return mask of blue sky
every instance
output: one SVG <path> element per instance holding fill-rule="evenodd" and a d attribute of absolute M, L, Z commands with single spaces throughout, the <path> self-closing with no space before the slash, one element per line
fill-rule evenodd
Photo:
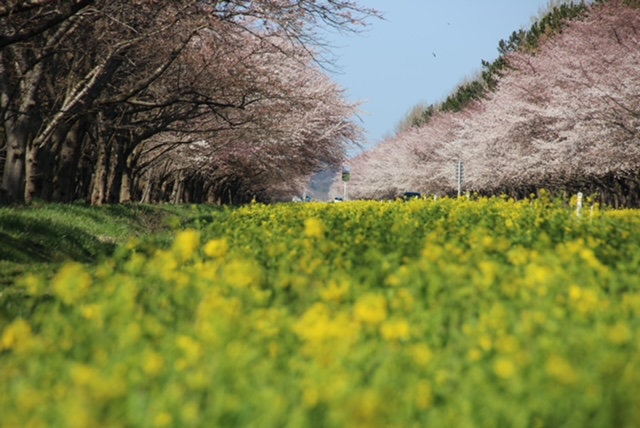
<path fill-rule="evenodd" d="M 360 0 L 359 4 L 382 11 L 386 20 L 374 20 L 364 33 L 357 35 L 330 35 L 327 40 L 333 45 L 332 52 L 337 58 L 338 72 L 332 74 L 335 81 L 346 89 L 350 101 L 363 100 L 362 125 L 366 131 L 367 147 L 371 147 L 388 135 L 392 135 L 398 122 L 419 102 L 429 104 L 444 100 L 459 84 L 474 77 L 481 69 L 481 60 L 494 61 L 498 55 L 497 47 L 499 40 L 508 38 L 514 30 L 531 27 L 533 18 L 548 8 L 549 0 Z"/>

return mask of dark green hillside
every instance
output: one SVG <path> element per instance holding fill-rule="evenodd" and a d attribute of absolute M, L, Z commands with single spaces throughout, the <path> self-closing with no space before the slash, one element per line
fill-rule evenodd
<path fill-rule="evenodd" d="M 13 283 L 17 276 L 26 272 L 40 272 L 47 274 L 53 271 L 62 263 L 70 260 L 88 263 L 92 263 L 101 258 L 112 254 L 118 246 L 135 237 L 152 241 L 159 246 L 169 239 L 170 233 L 175 227 L 193 222 L 198 216 L 198 208 L 187 205 L 163 205 L 159 206 L 143 205 L 116 205 L 100 207 L 91 207 L 81 204 L 46 204 L 18 208 L 6 207 L 0 208 L 0 289 Z"/>

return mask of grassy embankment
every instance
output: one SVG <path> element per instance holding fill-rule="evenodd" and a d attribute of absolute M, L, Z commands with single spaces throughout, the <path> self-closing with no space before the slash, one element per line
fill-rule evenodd
<path fill-rule="evenodd" d="M 0 290 L 14 283 L 15 279 L 25 273 L 41 273 L 49 275 L 56 271 L 65 261 L 75 261 L 92 264 L 113 253 L 117 246 L 126 242 L 133 237 L 139 237 L 150 245 L 161 246 L 169 243 L 176 227 L 187 226 L 201 217 L 192 205 L 164 205 L 160 206 L 140 205 L 116 205 L 101 207 L 92 207 L 81 204 L 37 204 L 29 207 L 0 207 Z"/>

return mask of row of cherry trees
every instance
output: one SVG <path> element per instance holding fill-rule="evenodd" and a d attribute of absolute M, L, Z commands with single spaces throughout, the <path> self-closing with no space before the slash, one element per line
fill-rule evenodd
<path fill-rule="evenodd" d="M 428 124 L 402 132 L 352 161 L 351 196 L 361 198 L 389 198 L 411 189 L 434 194 L 454 194 L 456 190 L 456 162 L 462 160 L 465 168 L 464 191 L 525 197 L 541 188 L 557 192 L 599 193 L 602 202 L 618 206 L 640 206 L 640 3 L 619 0 L 611 0 L 592 5 L 586 17 L 572 21 L 559 33 L 542 41 L 535 50 L 513 52 L 505 57 L 508 65 L 497 83 L 496 90 L 458 112 L 437 112 L 430 119 Z"/>
<path fill-rule="evenodd" d="M 341 89 L 323 73 L 324 53 L 318 31 L 323 26 L 354 32 L 377 12 L 346 0 L 161 1 L 151 0 L 9 0 L 0 7 L 0 168 L 2 172 L 0 203 L 22 203 L 38 199 L 65 202 L 81 199 L 97 204 L 137 200 L 149 202 L 244 202 L 254 198 L 268 200 L 296 191 L 317 170 L 342 163 L 348 146 L 361 140 L 361 129 L 352 121 L 358 106 L 347 102 Z"/>

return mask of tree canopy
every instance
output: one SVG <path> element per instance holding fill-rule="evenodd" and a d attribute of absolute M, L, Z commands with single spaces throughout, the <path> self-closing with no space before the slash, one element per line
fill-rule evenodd
<path fill-rule="evenodd" d="M 568 14 L 560 30 L 546 37 L 547 31 L 538 30 L 539 37 L 534 49 L 528 40 L 526 49 L 505 48 L 504 67 L 496 79 L 494 91 L 487 92 L 482 99 L 474 99 L 461 109 L 442 109 L 433 113 L 426 124 L 400 133 L 365 155 L 351 161 L 352 169 L 351 194 L 355 197 L 372 198 L 409 190 L 440 194 L 456 194 L 455 166 L 458 161 L 464 161 L 465 173 L 464 190 L 486 194 L 507 194 L 517 197 L 526 197 L 542 188 L 557 192 L 600 194 L 600 201 L 617 206 L 640 206 L 640 101 L 637 95 L 640 91 L 640 49 L 637 32 L 640 27 L 640 4 L 621 0 L 592 3 L 579 14 Z M 559 20 L 549 18 L 542 21 L 561 25 Z M 549 28 L 539 23 L 535 28 Z"/>
<path fill-rule="evenodd" d="M 351 1 L 337 0 L 172 1 L 138 0 L 13 0 L 0 7 L 0 122 L 2 133 L 0 202 L 30 202 L 35 199 L 61 201 L 84 199 L 96 204 L 137 200 L 158 201 L 241 201 L 255 197 L 270 199 L 274 189 L 281 189 L 284 183 L 293 188 L 322 167 L 342 163 L 348 144 L 358 144 L 362 132 L 353 119 L 357 106 L 346 101 L 341 89 L 323 73 L 323 41 L 318 28 L 325 26 L 344 31 L 358 31 L 366 19 L 380 14 Z"/>

